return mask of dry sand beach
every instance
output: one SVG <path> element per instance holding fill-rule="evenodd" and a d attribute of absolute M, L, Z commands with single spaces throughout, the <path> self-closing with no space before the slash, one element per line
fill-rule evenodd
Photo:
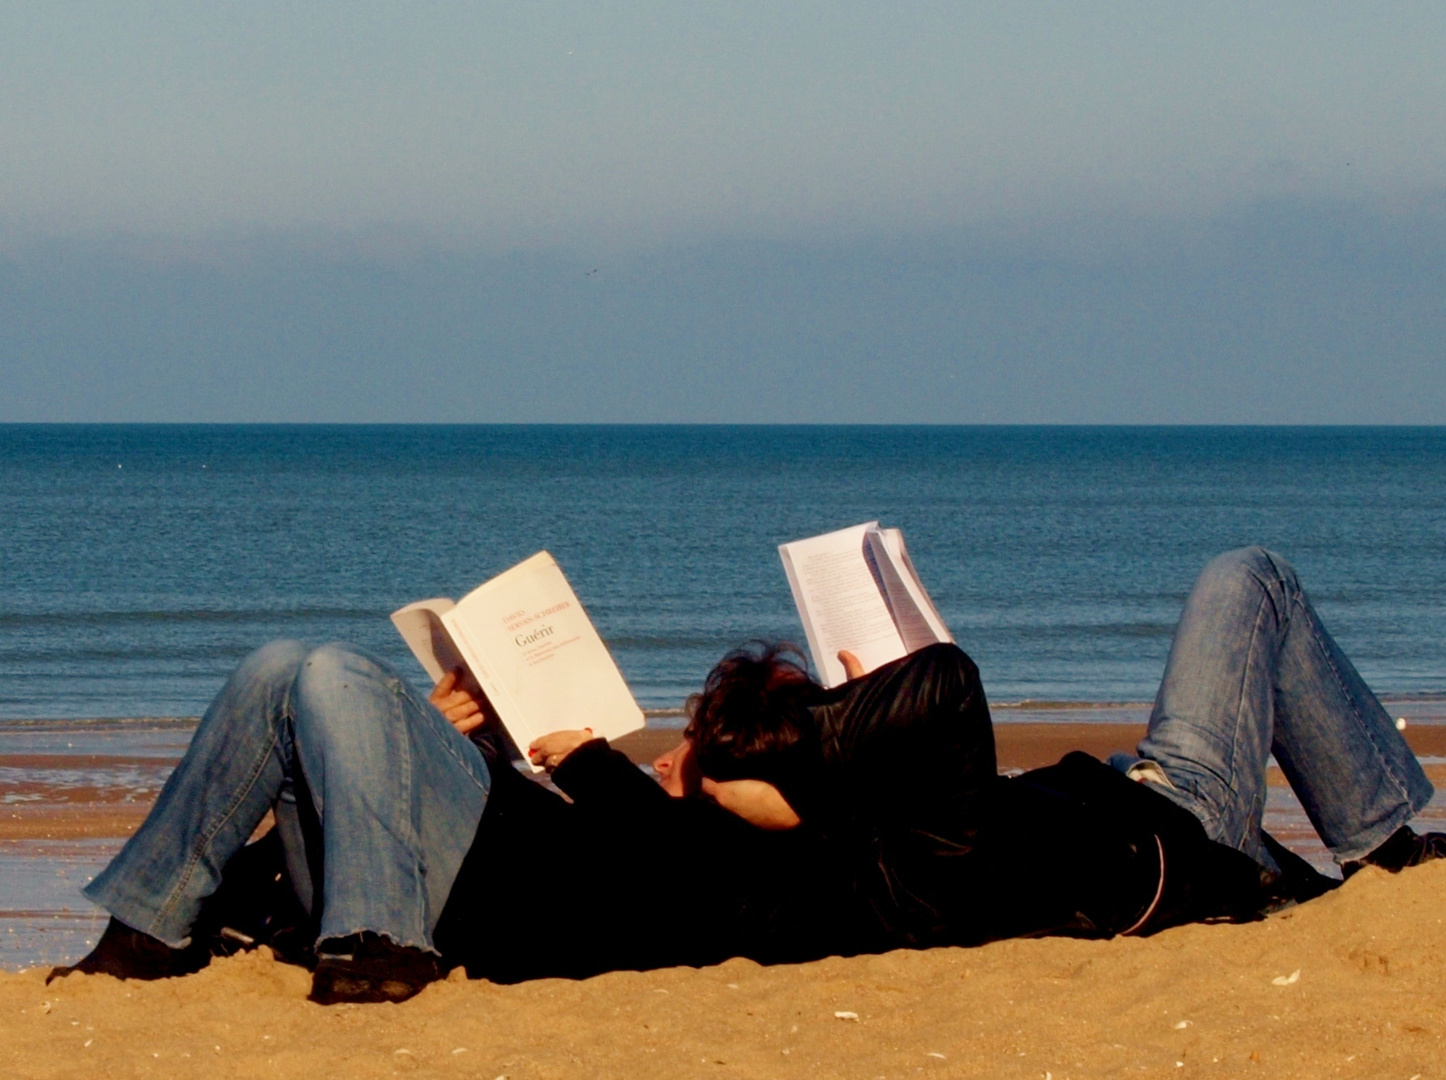
<path fill-rule="evenodd" d="M 1116 1076 L 1431 1077 L 1446 1071 L 1446 865 L 1433 864 L 1394 877 L 1367 870 L 1334 894 L 1255 925 L 1183 927 L 1150 938 L 1094 942 L 1055 939 L 1004 942 L 978 949 L 905 952 L 769 968 L 738 960 L 713 969 L 611 974 L 581 982 L 546 980 L 511 987 L 452 979 L 401 1005 L 318 1007 L 305 1001 L 309 975 L 258 953 L 220 961 L 191 978 L 144 984 L 83 975 L 45 986 L 43 969 L 0 974 L 0 1075 L 23 1077 L 385 1077 L 403 1074 L 446 1077 L 840 1077 L 991 1076 L 1048 1078 Z M 14 842 L 119 842 L 144 812 L 146 800 L 76 790 L 7 809 L 4 834 Z M 1031 767 L 1078 746 L 1099 754 L 1133 743 L 1137 724 L 1004 723 L 998 726 L 1001 767 Z M 1407 735 L 1423 758 L 1439 757 L 1446 748 L 1446 728 L 1412 726 Z M 642 760 L 677 732 L 646 732 L 628 748 Z"/>
<path fill-rule="evenodd" d="M 320 1007 L 306 1002 L 307 974 L 256 954 L 219 961 L 194 977 L 147 984 L 77 976 L 46 987 L 40 970 L 0 976 L 0 1070 L 17 1077 L 153 1077 L 364 1078 L 400 1075 L 522 1080 L 585 1077 L 1028 1077 L 1037 1080 L 1111 1076 L 1432 1077 L 1442 1072 L 1446 965 L 1446 865 L 1434 864 L 1393 877 L 1367 870 L 1332 895 L 1256 925 L 1180 927 L 1151 939 L 1010 941 L 972 950 L 905 952 L 771 968 L 736 960 L 712 969 L 610 974 L 582 982 L 544 980 L 512 987 L 449 979 L 402 1005 Z"/>

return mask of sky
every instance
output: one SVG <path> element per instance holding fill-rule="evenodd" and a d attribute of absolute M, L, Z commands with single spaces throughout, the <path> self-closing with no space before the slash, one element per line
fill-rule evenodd
<path fill-rule="evenodd" d="M 1446 9 L 1437 4 L 1231 3 L 792 4 L 255 2 L 0 3 L 0 421 L 250 421 L 1164 423 L 1446 423 Z"/>

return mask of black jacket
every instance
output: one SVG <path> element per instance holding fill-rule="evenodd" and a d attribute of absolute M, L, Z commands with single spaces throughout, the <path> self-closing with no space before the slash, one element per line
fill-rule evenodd
<path fill-rule="evenodd" d="M 812 708 L 819 734 L 817 754 L 774 780 L 804 820 L 799 828 L 781 833 L 760 831 L 703 799 L 672 799 L 623 755 L 596 739 L 573 752 L 553 775 L 571 802 L 520 775 L 506 761 L 492 761 L 493 786 L 477 832 L 434 935 L 444 958 L 494 982 L 712 962 L 743 955 L 767 964 L 909 946 L 978 943 L 1013 936 L 1058 933 L 1105 936 L 1129 929 L 1148 931 L 1194 919 L 1251 917 L 1267 904 L 1253 860 L 1207 839 L 1197 819 L 1168 800 L 1081 753 L 1013 779 L 998 777 L 989 714 L 976 666 L 961 650 L 943 645 L 925 649 L 832 691 L 820 690 Z M 222 890 L 233 894 L 236 875 L 228 864 Z M 269 888 L 275 874 L 268 869 L 253 876 Z"/>
<path fill-rule="evenodd" d="M 826 856 L 812 829 L 764 833 L 703 799 L 673 799 L 623 755 L 597 739 L 573 752 L 553 774 L 553 781 L 573 800 L 571 804 L 503 764 L 493 767 L 493 786 L 475 839 L 451 893 L 435 935 L 445 959 L 465 964 L 470 975 L 506 982 L 542 976 L 585 976 L 608 970 L 716 963 L 735 955 L 767 962 L 802 960 L 876 947 L 843 874 Z"/>
<path fill-rule="evenodd" d="M 818 760 L 776 780 L 787 798 L 837 861 L 847 867 L 852 890 L 871 910 L 877 932 L 895 945 L 969 944 L 1025 934 L 1060 933 L 1106 936 L 1128 930 L 1140 932 L 1198 918 L 1247 917 L 1264 907 L 1257 864 L 1240 853 L 1209 841 L 1194 815 L 1084 754 L 1071 754 L 1058 765 L 1011 779 L 998 777 L 989 711 L 976 665 L 954 645 L 936 644 L 832 690 L 820 690 L 811 710 L 818 730 Z"/>

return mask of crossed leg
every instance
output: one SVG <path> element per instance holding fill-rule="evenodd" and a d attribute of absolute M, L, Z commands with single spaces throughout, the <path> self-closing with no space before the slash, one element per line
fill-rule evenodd
<path fill-rule="evenodd" d="M 295 641 L 267 644 L 243 661 L 208 708 L 184 757 L 166 783 L 145 822 L 84 893 L 125 925 L 175 950 L 187 949 L 202 902 L 219 886 L 222 869 L 273 807 L 298 896 L 317 920 L 320 943 L 367 933 L 405 948 L 436 954 L 432 934 L 482 814 L 491 780 L 482 754 L 384 664 L 357 650 L 336 644 L 311 649 Z M 323 857 L 308 859 L 297 804 L 297 789 L 305 786 L 317 814 Z"/>

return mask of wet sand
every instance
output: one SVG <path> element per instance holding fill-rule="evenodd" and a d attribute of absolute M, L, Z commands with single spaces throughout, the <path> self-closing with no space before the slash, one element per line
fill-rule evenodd
<path fill-rule="evenodd" d="M 179 754 L 165 755 L 7 753 L 0 743 L 0 840 L 58 840 L 92 838 L 125 838 L 138 827 Z M 1017 721 L 1003 708 L 995 729 L 997 759 L 1001 770 L 1029 769 L 1053 763 L 1069 751 L 1079 749 L 1103 759 L 1116 750 L 1131 750 L 1144 733 L 1144 723 L 1062 719 L 1057 722 Z M 1446 786 L 1446 765 L 1428 761 L 1446 757 L 1446 724 L 1417 724 L 1407 728 L 1405 737 L 1419 756 L 1428 759 L 1427 772 L 1438 786 Z M 649 728 L 618 740 L 617 746 L 637 762 L 644 765 L 679 741 L 678 729 Z M 1285 784 L 1278 769 L 1271 769 L 1272 785 Z M 1077 706 L 1060 716 L 1090 712 Z"/>

